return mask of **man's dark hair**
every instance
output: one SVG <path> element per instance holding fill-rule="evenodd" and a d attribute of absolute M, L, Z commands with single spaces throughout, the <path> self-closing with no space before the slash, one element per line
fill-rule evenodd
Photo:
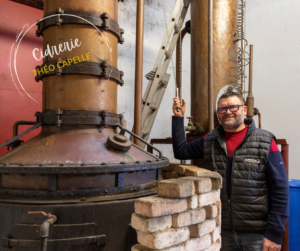
<path fill-rule="evenodd" d="M 239 98 L 241 102 L 242 105 L 245 105 L 245 102 L 241 94 L 236 92 L 224 92 L 226 93 L 222 94 L 218 100 L 218 105 L 220 101 L 220 100 L 224 98 L 233 97 L 234 97 L 234 96 Z"/>

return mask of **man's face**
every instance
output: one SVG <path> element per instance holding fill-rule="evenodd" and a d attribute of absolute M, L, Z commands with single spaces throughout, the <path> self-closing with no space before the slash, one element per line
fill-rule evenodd
<path fill-rule="evenodd" d="M 230 111 L 228 108 L 226 112 L 222 114 L 217 110 L 217 113 L 220 124 L 226 129 L 230 129 L 237 128 L 240 124 L 244 122 L 244 117 L 246 116 L 247 112 L 247 106 L 240 106 L 238 110 L 234 112 Z M 233 96 L 233 97 L 224 98 L 220 100 L 218 104 L 218 108 L 221 107 L 228 107 L 234 105 L 242 105 L 242 104 L 241 100 L 237 97 Z"/>

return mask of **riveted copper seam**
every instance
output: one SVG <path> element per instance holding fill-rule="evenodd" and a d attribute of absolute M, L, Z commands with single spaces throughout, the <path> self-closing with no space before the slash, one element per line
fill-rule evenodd
<path fill-rule="evenodd" d="M 141 136 L 142 114 L 142 94 L 143 72 L 143 50 L 144 28 L 144 0 L 138 0 L 137 3 L 137 10 L 136 33 L 136 51 L 135 74 L 135 96 L 134 119 L 134 133 L 139 136 Z M 141 146 L 141 142 L 138 139 L 134 138 L 134 143 L 139 146 Z"/>

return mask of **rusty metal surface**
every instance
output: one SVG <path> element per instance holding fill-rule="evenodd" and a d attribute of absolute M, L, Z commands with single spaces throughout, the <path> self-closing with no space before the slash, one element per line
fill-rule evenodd
<path fill-rule="evenodd" d="M 160 169 L 168 165 L 168 159 L 159 151 L 159 158 L 132 144 L 128 152 L 112 150 L 107 144 L 107 139 L 118 134 L 117 126 L 126 131 L 122 126 L 122 119 L 117 113 L 117 84 L 113 77 L 109 77 L 108 65 L 117 68 L 118 37 L 105 28 L 100 34 L 96 29 L 80 24 L 69 24 L 61 25 L 62 14 L 52 27 L 43 30 L 43 52 L 50 46 L 58 47 L 63 43 L 78 39 L 82 45 L 58 54 L 45 56 L 43 63 L 62 60 L 66 62 L 75 57 L 88 54 L 92 57 L 87 59 L 94 64 L 101 64 L 102 71 L 101 75 L 78 75 L 63 75 L 63 70 L 53 75 L 43 77 L 43 110 L 36 116 L 45 122 L 39 135 L 0 157 L 0 216 L 8 212 L 1 222 L 0 234 L 4 248 L 0 246 L 0 251 L 4 250 L 8 247 L 16 251 L 31 251 L 40 250 L 40 238 L 37 233 L 36 224 L 41 224 L 36 215 L 27 215 L 28 211 L 43 211 L 58 216 L 58 223 L 69 236 L 59 235 L 59 240 L 49 237 L 47 251 L 62 251 L 67 250 L 80 251 L 90 251 L 94 250 L 111 251 L 129 250 L 136 242 L 136 234 L 129 225 L 134 208 L 135 198 L 156 194 L 157 180 L 161 178 Z M 44 0 L 44 15 L 49 14 L 57 9 L 97 13 L 107 13 L 110 19 L 118 23 L 118 0 L 89 0 L 88 5 L 86 0 Z M 25 224 L 31 229 L 26 236 L 17 236 L 13 226 L 20 223 Z M 71 229 L 70 225 L 84 224 L 88 222 L 96 225 L 93 234 L 84 228 Z M 50 233 L 57 229 L 51 226 Z M 36 126 L 42 125 L 38 119 Z M 74 235 L 69 235 L 76 230 Z M 122 137 L 116 136 L 122 141 Z M 103 66 L 104 61 L 108 64 Z"/>
<path fill-rule="evenodd" d="M 0 196 L 0 202 L 3 203 L 17 204 L 28 205 L 44 205 L 67 204 L 77 204 L 88 203 L 101 202 L 114 201 L 128 199 L 137 198 L 147 196 L 152 196 L 157 194 L 156 184 L 154 183 L 149 184 L 143 184 L 139 186 L 132 186 L 128 189 L 126 187 L 126 192 L 122 192 L 115 194 L 109 193 L 111 194 L 106 194 L 105 191 L 96 196 L 88 197 L 84 197 L 84 199 L 79 197 L 74 197 L 74 194 L 69 194 L 69 197 L 62 198 L 58 199 L 53 197 L 54 198 L 38 198 L 35 196 L 28 196 L 27 198 L 21 197 L 8 197 L 7 194 L 4 196 Z"/>
<path fill-rule="evenodd" d="M 194 123 L 200 123 L 207 132 L 209 128 L 208 113 L 208 1 L 194 0 L 191 3 L 191 52 L 193 56 L 191 58 L 191 114 L 194 118 Z M 233 42 L 234 37 L 237 32 L 237 18 L 238 0 L 231 1 L 225 0 L 213 0 L 213 25 L 214 29 L 213 42 L 213 49 L 214 53 L 213 62 L 214 67 L 213 74 L 214 83 L 213 100 L 214 111 L 217 96 L 221 88 L 227 85 L 232 85 L 237 86 L 237 44 Z"/>
<path fill-rule="evenodd" d="M 43 125 L 53 125 L 57 124 L 62 125 L 64 124 L 69 125 L 100 125 L 105 127 L 110 126 L 114 126 L 114 125 L 122 123 L 123 115 L 121 114 L 112 113 L 105 111 L 89 111 L 67 110 L 63 110 L 57 109 L 59 110 L 53 111 L 48 110 L 41 113 L 37 112 L 37 118 L 38 122 L 43 122 Z"/>
<path fill-rule="evenodd" d="M 104 128 L 93 126 L 84 125 L 80 126 L 62 125 L 61 127 L 44 125 L 40 134 L 24 144 L 5 154 L 0 157 L 0 163 L 19 164 L 23 163 L 36 165 L 43 164 L 47 165 L 48 164 L 88 164 L 115 163 L 119 163 L 123 161 L 127 163 L 133 163 L 137 161 L 156 160 L 156 158 L 148 153 L 133 145 L 129 151 L 125 154 L 119 153 L 106 148 L 106 143 L 108 136 L 115 133 L 113 128 Z"/>
<path fill-rule="evenodd" d="M 150 144 L 172 144 L 172 137 L 167 137 L 169 138 L 161 139 L 152 139 L 150 140 Z M 149 146 L 147 146 L 147 151 L 152 154 L 153 152 L 153 148 L 152 148 Z"/>
<path fill-rule="evenodd" d="M 8 140 L 4 143 L 0 145 L 0 149 L 11 144 L 14 144 L 17 140 L 18 142 L 18 139 L 30 132 L 42 125 L 42 122 L 40 122 L 36 124 L 32 127 L 18 135 L 9 140 Z"/>
<path fill-rule="evenodd" d="M 89 25 L 93 24 L 95 26 L 99 29 L 112 32 L 118 39 L 121 44 L 124 42 L 123 33 L 124 35 L 124 30 L 120 28 L 118 24 L 115 20 L 110 18 L 106 12 L 102 14 L 84 11 L 72 10 L 64 10 L 60 8 L 54 12 L 53 12 L 46 15 L 44 20 L 38 23 L 38 28 L 36 34 L 38 37 L 43 34 L 44 30 L 52 26 L 56 26 L 58 21 L 61 25 L 70 24 L 74 24 Z"/>
<path fill-rule="evenodd" d="M 142 96 L 143 74 L 143 52 L 144 30 L 144 0 L 137 0 L 137 7 L 136 30 L 136 50 L 135 73 L 135 82 L 134 117 L 134 132 L 137 136 L 142 137 Z M 134 137 L 134 142 L 136 145 L 141 146 L 141 142 Z"/>
<path fill-rule="evenodd" d="M 117 83 L 111 79 L 101 79 L 97 76 L 83 75 L 70 75 L 68 76 L 49 76 L 43 79 L 43 110 L 54 110 L 58 109 L 67 110 L 106 110 L 117 113 Z M 118 39 L 116 36 L 108 31 L 103 30 L 101 34 L 94 28 L 86 25 L 66 24 L 67 25 L 54 26 L 47 29 L 43 32 L 44 51 L 49 45 L 58 47 L 60 43 L 68 42 L 72 39 L 76 38 L 81 42 L 81 46 L 71 51 L 64 51 L 58 55 L 54 54 L 52 60 L 65 60 L 90 53 L 91 57 L 89 61 L 98 63 L 103 59 L 110 65 L 117 67 Z M 112 20 L 118 22 L 118 0 L 107 1 L 103 0 L 99 1 L 95 0 L 91 0 L 88 5 L 85 0 L 72 1 L 46 0 L 44 3 L 44 14 L 48 15 L 49 13 L 56 12 L 57 7 L 63 10 L 72 10 L 99 13 L 107 13 Z M 51 60 L 45 57 L 44 62 Z"/>
<path fill-rule="evenodd" d="M 84 174 L 78 175 L 80 174 L 75 174 L 73 175 L 57 175 L 57 189 L 60 190 L 66 190 L 87 189 L 93 189 L 104 188 L 115 187 L 115 174 Z"/>
<path fill-rule="evenodd" d="M 26 5 L 32 7 L 42 10 L 43 10 L 44 1 L 42 0 L 9 0 L 11 1 Z"/>
<path fill-rule="evenodd" d="M 70 247 L 82 245 L 90 244 L 95 244 L 99 249 L 99 246 L 104 246 L 106 243 L 106 236 L 104 235 L 100 235 L 98 236 L 90 236 L 74 238 L 67 238 L 69 239 L 61 238 L 47 241 L 47 250 L 51 250 L 51 246 L 52 248 L 54 247 L 56 251 L 65 250 L 66 247 Z M 14 248 L 19 247 L 23 249 L 24 248 L 34 248 L 38 250 L 40 250 L 41 242 L 40 240 L 34 240 L 12 239 L 7 239 L 8 243 L 7 248 Z M 101 243 L 103 245 L 101 245 L 97 243 Z M 82 246 L 80 247 L 82 250 Z"/>
<path fill-rule="evenodd" d="M 40 240 L 39 232 L 36 232 L 37 228 L 43 221 L 42 215 L 28 215 L 27 212 L 32 210 L 45 211 L 56 215 L 58 219 L 57 223 L 51 227 L 49 241 L 57 239 L 65 240 L 76 237 L 78 238 L 103 235 L 107 236 L 106 242 L 106 246 L 97 246 L 97 243 L 85 245 L 77 245 L 79 246 L 70 245 L 58 247 L 49 247 L 48 251 L 63 251 L 67 250 L 82 251 L 92 251 L 96 250 L 107 251 L 130 251 L 130 246 L 127 250 L 127 243 L 129 238 L 128 233 L 131 216 L 134 211 L 134 205 L 135 199 L 127 199 L 125 200 L 100 203 L 62 204 L 54 205 L 28 205 L 0 203 L 0 211 L 1 215 L 5 215 L 2 220 L 1 224 L 0 233 L 1 238 L 28 240 Z M 22 251 L 39 251 L 40 247 L 25 248 L 23 247 L 15 247 L 11 250 Z M 0 245 L 0 251 L 8 250 Z M 19 232 L 21 223 L 23 226 L 22 232 Z M 83 230 L 87 234 L 83 236 Z M 114 236 L 118 236 L 117 240 Z"/>
<path fill-rule="evenodd" d="M 99 13 L 104 13 L 104 12 L 108 13 L 109 17 L 113 19 L 117 22 L 118 22 L 118 0 L 109 0 L 111 1 L 103 0 L 89 0 L 89 4 L 87 4 L 86 0 L 67 1 L 55 0 L 45 0 L 44 3 L 44 13 L 45 15 L 52 12 L 56 12 L 56 9 L 60 7 L 61 9 L 68 10 L 72 10 L 85 11 Z"/>
<path fill-rule="evenodd" d="M 156 186 L 156 181 L 146 183 L 133 185 L 131 186 L 115 187 L 91 188 L 85 189 L 85 188 L 69 190 L 56 190 L 54 191 L 44 190 L 10 189 L 0 188 L 0 194 L 1 200 L 4 199 L 17 200 L 17 203 L 31 203 L 36 204 L 31 201 L 35 200 L 48 201 L 48 204 L 61 204 L 67 201 L 70 203 L 77 203 L 73 200 L 77 200 L 79 199 L 81 203 L 86 203 L 96 201 L 110 201 L 118 199 L 125 199 L 129 197 L 134 197 L 143 196 L 155 193 L 153 190 Z M 151 177 L 148 178 L 144 177 L 144 181 L 145 179 L 151 180 Z"/>
<path fill-rule="evenodd" d="M 36 71 L 40 73 L 35 76 L 35 81 L 38 82 L 44 78 L 53 75 L 55 75 L 59 77 L 63 75 L 87 75 L 96 76 L 102 79 L 107 79 L 114 80 L 118 84 L 122 86 L 124 85 L 123 77 L 125 72 L 119 70 L 115 67 L 106 63 L 106 61 L 99 59 L 98 62 L 89 62 L 89 61 L 77 63 L 75 64 L 74 62 L 70 63 L 68 67 L 64 67 L 61 69 L 58 68 L 54 71 L 50 71 L 43 73 L 43 69 L 45 66 L 61 64 L 62 65 L 63 60 L 55 61 L 47 61 L 42 65 L 36 67 Z"/>
<path fill-rule="evenodd" d="M 1 176 L 1 188 L 8 189 L 12 188 L 13 189 L 17 189 L 36 190 L 46 190 L 48 187 L 48 177 L 46 176 L 36 175 L 32 175 L 12 174 L 4 174 L 2 175 Z"/>
<path fill-rule="evenodd" d="M 19 125 L 33 125 L 37 122 L 35 121 L 29 121 L 22 120 L 15 122 L 13 126 L 13 137 L 17 136 L 18 134 L 18 129 Z"/>
<path fill-rule="evenodd" d="M 153 182 L 158 178 L 156 177 L 157 173 L 156 170 L 143 170 L 145 171 L 137 172 L 126 172 L 124 178 L 124 185 L 127 186 L 131 186 L 136 185 L 136 184 L 138 180 L 138 184 L 140 184 L 149 182 Z"/>

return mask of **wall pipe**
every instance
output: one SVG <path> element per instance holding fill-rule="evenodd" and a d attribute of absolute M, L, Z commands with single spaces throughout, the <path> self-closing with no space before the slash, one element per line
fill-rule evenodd
<path fill-rule="evenodd" d="M 252 87 L 253 63 L 253 45 L 250 45 L 250 54 L 249 71 L 249 81 L 248 94 L 246 103 L 248 108 L 247 113 L 247 118 L 251 118 L 255 115 L 254 112 L 254 99 L 252 91 Z"/>
<path fill-rule="evenodd" d="M 141 136 L 142 120 L 142 95 L 143 73 L 143 51 L 144 29 L 144 0 L 137 0 L 137 8 L 136 31 L 136 51 L 135 74 L 135 95 L 134 118 L 134 133 L 139 136 Z M 139 146 L 141 146 L 141 142 L 138 139 L 134 138 L 134 143 Z"/>
<path fill-rule="evenodd" d="M 214 107 L 213 102 L 214 98 L 213 93 L 213 0 L 208 0 L 208 112 L 209 122 L 208 120 L 209 126 L 209 131 L 211 131 L 214 127 Z"/>
<path fill-rule="evenodd" d="M 186 27 L 181 30 L 180 38 L 177 40 L 176 51 L 176 87 L 178 88 L 179 92 L 179 98 L 181 102 L 182 100 L 182 62 L 182 43 L 187 31 Z"/>
<path fill-rule="evenodd" d="M 18 134 L 18 126 L 21 125 L 35 125 L 36 121 L 31 121 L 21 120 L 16 122 L 15 122 L 13 126 L 13 137 L 17 136 Z"/>

